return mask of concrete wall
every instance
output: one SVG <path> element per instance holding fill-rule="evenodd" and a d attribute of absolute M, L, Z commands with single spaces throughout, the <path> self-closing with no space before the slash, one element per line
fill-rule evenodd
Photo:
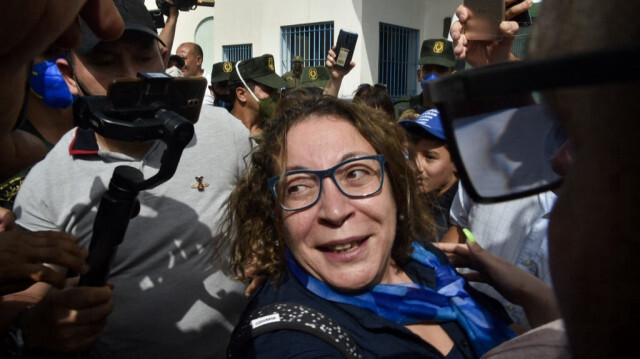
<path fill-rule="evenodd" d="M 280 27 L 285 26 L 319 22 L 334 21 L 335 38 L 342 27 L 360 33 L 353 59 L 358 65 L 344 80 L 340 96 L 349 97 L 360 83 L 369 83 L 376 82 L 378 63 L 379 23 L 383 22 L 419 30 L 421 41 L 428 38 L 442 37 L 444 18 L 452 15 L 462 0 L 217 0 L 214 8 L 200 6 L 194 11 L 180 12 L 173 52 L 181 42 L 194 41 L 197 28 L 208 17 L 213 16 L 213 33 L 209 35 L 198 35 L 198 42 L 205 51 L 204 68 L 209 70 L 212 64 L 222 60 L 222 45 L 252 44 L 254 57 L 267 53 L 273 54 L 277 64 L 281 64 L 280 51 L 281 36 Z M 149 9 L 156 8 L 155 0 L 146 0 L 146 4 Z M 276 66 L 276 71 L 280 73 L 280 66 Z"/>

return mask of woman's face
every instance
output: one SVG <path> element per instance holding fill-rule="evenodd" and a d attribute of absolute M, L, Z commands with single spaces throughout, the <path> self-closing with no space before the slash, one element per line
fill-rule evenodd
<path fill-rule="evenodd" d="M 414 158 L 419 172 L 419 188 L 422 193 L 428 193 L 434 191 L 444 192 L 457 181 L 455 166 L 452 161 L 448 150 L 442 142 L 428 139 L 421 139 L 416 143 L 409 143 L 409 151 Z"/>
<path fill-rule="evenodd" d="M 386 175 L 382 188 L 378 193 L 368 197 L 355 199 L 343 195 L 329 176 L 323 179 L 320 197 L 315 205 L 299 211 L 283 211 L 287 245 L 300 265 L 311 275 L 337 289 L 344 291 L 354 291 L 389 280 L 391 252 L 395 236 L 397 211 L 389 180 Z M 286 161 L 289 171 L 295 169 L 325 170 L 351 158 L 377 154 L 374 148 L 348 121 L 328 115 L 319 117 L 310 117 L 294 125 L 287 134 Z"/>

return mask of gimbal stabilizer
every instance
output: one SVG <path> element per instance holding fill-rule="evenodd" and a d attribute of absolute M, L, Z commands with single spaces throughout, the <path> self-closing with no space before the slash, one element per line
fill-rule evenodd
<path fill-rule="evenodd" d="M 171 178 L 175 172 L 183 150 L 190 141 L 194 133 L 193 123 L 174 111 L 166 110 L 166 103 L 159 94 L 172 95 L 166 91 L 168 82 L 173 79 L 162 76 L 156 77 L 139 74 L 145 86 L 140 87 L 146 91 L 139 98 L 144 100 L 135 106 L 128 106 L 126 113 L 127 120 L 122 119 L 123 112 L 116 107 L 109 96 L 90 96 L 80 97 L 74 105 L 74 114 L 79 127 L 92 129 L 97 133 L 112 139 L 128 141 L 143 141 L 157 139 L 162 140 L 167 146 L 162 156 L 159 171 L 149 179 L 145 179 L 141 171 L 130 166 L 119 166 L 115 168 L 107 191 L 102 197 L 93 226 L 93 233 L 87 260 L 91 270 L 80 278 L 80 286 L 102 286 L 106 283 L 111 263 L 124 236 L 130 220 L 138 214 L 140 207 L 137 197 L 140 191 L 153 188 Z M 200 102 L 204 93 L 203 87 L 200 91 Z"/>

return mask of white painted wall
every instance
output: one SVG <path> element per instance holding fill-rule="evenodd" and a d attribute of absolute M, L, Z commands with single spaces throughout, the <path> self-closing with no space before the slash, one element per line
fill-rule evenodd
<path fill-rule="evenodd" d="M 462 0 L 217 0 L 214 7 L 199 7 L 194 11 L 180 12 L 173 52 L 182 42 L 194 41 L 197 27 L 206 17 L 214 16 L 212 36 L 198 36 L 198 42 L 205 50 L 204 68 L 210 70 L 212 64 L 222 60 L 222 46 L 251 43 L 253 47 L 253 56 L 259 56 L 268 52 L 273 55 L 277 64 L 281 64 L 280 51 L 281 34 L 280 27 L 308 23 L 334 21 L 335 37 L 341 27 L 360 33 L 353 59 L 358 65 L 344 80 L 340 96 L 349 98 L 360 83 L 372 83 L 377 81 L 378 53 L 378 27 L 381 22 L 412 28 L 419 30 L 421 41 L 428 38 L 442 38 L 443 19 L 453 14 Z M 145 5 L 150 9 L 156 8 L 155 0 L 146 0 Z M 210 39 L 211 42 L 204 43 L 199 39 Z M 280 72 L 280 66 L 276 66 L 276 71 Z"/>

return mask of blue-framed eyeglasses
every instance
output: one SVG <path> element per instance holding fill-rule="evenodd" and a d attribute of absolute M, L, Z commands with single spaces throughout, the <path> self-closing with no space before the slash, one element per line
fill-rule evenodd
<path fill-rule="evenodd" d="M 630 60 L 625 68 L 620 69 L 620 59 L 635 59 L 640 55 L 640 45 L 627 48 L 611 49 L 542 60 L 530 60 L 486 66 L 463 71 L 428 82 L 425 86 L 425 94 L 439 108 L 451 154 L 465 189 L 475 201 L 488 203 L 518 198 L 554 188 L 560 185 L 563 178 L 552 170 L 552 159 L 555 153 L 568 139 L 564 129 L 539 92 L 544 90 L 636 81 L 640 79 L 640 64 Z M 596 64 L 599 71 L 592 71 Z"/>
<path fill-rule="evenodd" d="M 289 211 L 302 210 L 310 207 L 317 203 L 322 193 L 322 185 L 324 177 L 330 177 L 342 194 L 350 198 L 364 198 L 378 193 L 382 189 L 384 178 L 384 165 L 386 160 L 383 154 L 352 158 L 339 163 L 333 167 L 325 170 L 295 170 L 285 173 L 283 177 L 276 176 L 269 179 L 268 184 L 274 197 L 279 203 L 282 209 Z"/>

